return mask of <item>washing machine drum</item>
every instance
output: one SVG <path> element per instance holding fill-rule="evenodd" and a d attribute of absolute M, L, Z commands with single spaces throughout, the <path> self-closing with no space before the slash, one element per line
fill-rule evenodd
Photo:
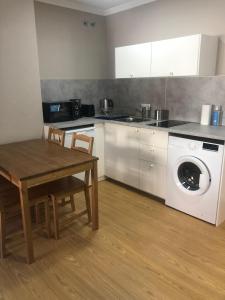
<path fill-rule="evenodd" d="M 174 175 L 176 184 L 184 193 L 186 193 L 194 195 L 200 195 L 205 193 L 208 189 L 210 185 L 211 180 L 209 171 L 206 165 L 199 159 L 195 157 L 189 156 L 185 156 L 187 157 L 183 157 L 178 160 L 177 165 L 175 169 L 176 170 Z"/>

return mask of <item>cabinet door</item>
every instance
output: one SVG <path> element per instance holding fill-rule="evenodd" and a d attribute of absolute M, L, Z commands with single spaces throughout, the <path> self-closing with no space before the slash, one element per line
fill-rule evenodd
<path fill-rule="evenodd" d="M 168 133 L 167 131 L 151 129 L 149 128 L 150 129 L 141 128 L 140 131 L 140 143 L 144 145 L 148 145 L 150 146 L 162 148 L 167 149 L 168 145 Z"/>
<path fill-rule="evenodd" d="M 104 160 L 104 125 L 102 124 L 96 124 L 95 133 L 95 140 L 94 145 L 95 143 L 95 147 L 93 150 L 93 155 L 97 156 L 99 158 L 98 165 L 98 177 L 100 178 L 104 177 L 105 173 Z"/>
<path fill-rule="evenodd" d="M 140 189 L 148 193 L 152 194 L 156 196 L 164 199 L 165 198 L 166 190 L 166 166 L 164 166 L 160 164 L 149 161 L 140 160 Z"/>
<path fill-rule="evenodd" d="M 154 173 L 153 166 L 154 168 L 154 163 L 148 161 L 140 160 L 140 188 L 141 190 L 151 194 L 155 194 L 154 187 Z"/>
<path fill-rule="evenodd" d="M 151 59 L 151 43 L 144 43 L 146 44 L 141 44 L 122 47 L 115 48 L 115 77 L 117 78 L 121 78 L 144 77 L 149 77 L 150 75 Z"/>
<path fill-rule="evenodd" d="M 201 41 L 201 35 L 195 35 L 191 36 L 153 42 L 152 45 L 152 55 L 151 72 L 151 76 L 173 76 L 198 75 L 200 43 Z"/>
<path fill-rule="evenodd" d="M 105 127 L 105 172 L 107 176 L 119 181 L 137 188 L 139 187 L 139 130 L 136 128 L 127 126 L 123 126 L 114 124 L 106 124 Z"/>
<path fill-rule="evenodd" d="M 147 161 L 152 161 L 152 162 L 160 164 L 166 166 L 167 162 L 167 149 L 161 148 L 156 147 L 142 144 L 140 144 L 140 159 Z"/>

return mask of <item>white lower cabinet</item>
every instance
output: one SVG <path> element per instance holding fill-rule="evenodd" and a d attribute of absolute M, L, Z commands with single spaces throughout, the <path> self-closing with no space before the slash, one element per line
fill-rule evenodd
<path fill-rule="evenodd" d="M 98 157 L 99 158 L 98 165 L 98 177 L 99 179 L 103 179 L 105 174 L 104 155 L 104 134 L 105 136 L 104 129 L 104 124 L 95 124 L 95 139 L 93 151 L 93 155 Z"/>
<path fill-rule="evenodd" d="M 168 132 L 152 129 L 146 129 L 142 128 L 144 129 L 140 129 L 140 156 L 139 154 L 140 162 L 140 189 L 144 191 L 152 194 L 161 198 L 165 198 L 166 190 L 166 173 L 167 159 L 168 137 Z"/>
<path fill-rule="evenodd" d="M 105 124 L 105 175 L 113 179 L 134 187 L 139 188 L 139 128 L 107 123 L 109 124 Z"/>
<path fill-rule="evenodd" d="M 141 190 L 159 197 L 161 198 L 165 198 L 166 188 L 166 167 L 163 165 L 154 162 L 148 161 L 140 160 L 140 188 Z"/>
<path fill-rule="evenodd" d="M 165 199 L 166 185 L 166 173 L 167 155 L 168 133 L 164 131 L 148 129 L 142 129 L 109 123 L 105 125 L 105 174 L 106 176 L 146 192 Z"/>

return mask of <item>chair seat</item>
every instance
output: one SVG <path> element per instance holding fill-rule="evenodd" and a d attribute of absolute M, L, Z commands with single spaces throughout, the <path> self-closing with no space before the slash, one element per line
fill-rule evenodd
<path fill-rule="evenodd" d="M 0 190 L 0 209 L 4 209 L 8 211 L 12 209 L 15 210 L 15 207 L 18 207 L 20 210 L 20 198 L 19 191 L 17 187 L 13 185 L 9 186 L 11 187 L 8 187 L 4 190 Z M 45 188 L 41 186 L 37 186 L 28 190 L 29 205 L 32 207 L 36 204 L 43 202 L 48 199 L 48 191 L 45 186 Z"/>
<path fill-rule="evenodd" d="M 85 182 L 73 176 L 70 176 L 51 182 L 35 187 L 29 189 L 28 194 L 30 206 L 37 204 L 44 201 L 48 195 L 53 195 L 56 197 L 64 197 L 67 195 L 73 194 L 74 192 L 78 192 L 83 190 L 85 186 Z M 20 201 L 19 190 L 13 185 L 9 181 L 9 185 L 6 180 L 5 189 L 0 189 L 0 200 L 1 206 L 6 208 L 21 202 Z"/>
<path fill-rule="evenodd" d="M 11 182 L 4 178 L 5 177 L 0 176 L 0 193 L 3 191 L 9 190 L 10 189 L 14 187 L 15 187 Z"/>
<path fill-rule="evenodd" d="M 54 197 L 59 198 L 61 198 L 60 199 L 70 195 L 84 190 L 85 185 L 84 181 L 81 180 L 73 176 L 69 176 L 64 178 L 46 184 L 46 185 L 48 188 L 49 195 L 54 195 Z"/>

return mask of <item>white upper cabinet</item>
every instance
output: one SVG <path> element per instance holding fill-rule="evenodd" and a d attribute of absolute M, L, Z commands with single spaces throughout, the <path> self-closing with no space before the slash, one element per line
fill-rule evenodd
<path fill-rule="evenodd" d="M 119 47 L 115 49 L 115 66 L 116 78 L 122 78 L 145 77 L 149 77 L 150 75 L 151 59 L 151 43 L 145 43 L 143 44 L 133 45 L 129 46 Z"/>
<path fill-rule="evenodd" d="M 219 38 L 200 34 L 194 35 L 148 43 L 129 46 L 121 47 L 115 49 L 115 78 L 149 77 L 172 76 L 195 76 L 199 75 L 201 76 L 214 75 L 215 73 L 217 55 L 218 39 Z"/>
<path fill-rule="evenodd" d="M 174 76 L 207 75 L 211 75 L 215 74 L 218 41 L 216 37 L 211 37 L 198 34 L 199 35 L 186 36 L 184 37 L 154 42 L 152 44 L 152 55 L 151 72 L 151 76 Z"/>

